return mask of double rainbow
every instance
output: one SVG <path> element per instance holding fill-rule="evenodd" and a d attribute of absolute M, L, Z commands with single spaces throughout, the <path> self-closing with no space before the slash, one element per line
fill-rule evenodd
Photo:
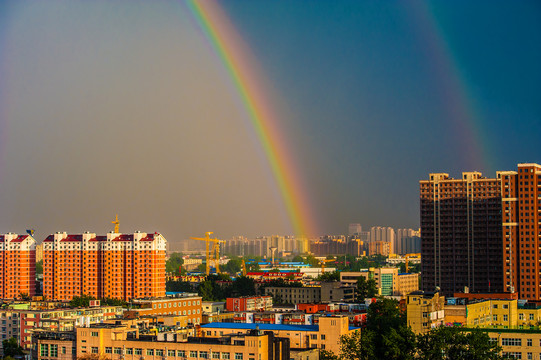
<path fill-rule="evenodd" d="M 253 60 L 250 52 L 217 2 L 188 0 L 187 4 L 203 32 L 228 73 L 249 117 L 252 126 L 265 154 L 280 192 L 294 231 L 297 236 L 315 235 L 316 228 L 311 216 L 311 211 L 297 167 L 293 163 L 276 115 L 273 111 L 273 106 L 269 103 L 266 95 L 267 91 L 263 86 L 264 82 L 261 77 L 262 72 L 257 68 L 257 62 Z"/>

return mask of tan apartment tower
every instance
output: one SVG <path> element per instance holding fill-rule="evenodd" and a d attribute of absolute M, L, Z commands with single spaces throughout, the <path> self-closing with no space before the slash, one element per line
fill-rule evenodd
<path fill-rule="evenodd" d="M 75 296 L 88 295 L 98 298 L 114 298 L 126 300 L 137 298 L 165 296 L 165 266 L 166 240 L 161 234 L 138 232 L 131 234 L 109 233 L 105 236 L 97 236 L 93 233 L 86 232 L 82 234 L 70 235 L 64 232 L 58 232 L 47 237 L 43 242 L 44 270 L 44 295 L 47 299 L 69 301 Z"/>
<path fill-rule="evenodd" d="M 483 178 L 479 172 L 463 173 L 462 179 L 452 179 L 446 174 L 430 174 L 430 180 L 420 181 L 423 290 L 431 291 L 436 286 L 440 286 L 444 294 L 452 296 L 452 291 L 463 292 L 466 285 L 470 292 L 497 292 L 501 291 L 515 293 L 522 299 L 541 300 L 541 165 L 532 163 L 525 163 L 517 165 L 517 171 L 499 171 L 495 179 Z"/>
<path fill-rule="evenodd" d="M 23 294 L 31 297 L 35 295 L 35 287 L 36 241 L 32 236 L 9 233 L 0 236 L 0 299 L 12 299 L 21 298 Z"/>

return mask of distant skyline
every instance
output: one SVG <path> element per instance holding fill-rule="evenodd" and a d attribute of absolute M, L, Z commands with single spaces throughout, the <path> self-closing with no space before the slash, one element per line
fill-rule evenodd
<path fill-rule="evenodd" d="M 295 227 L 265 150 L 230 74 L 197 19 L 189 2 L 99 1 L 41 2 L 5 1 L 0 4 L 0 228 L 0 234 L 35 228 L 38 241 L 55 231 L 104 233 L 113 229 L 114 214 L 119 214 L 121 232 L 160 231 L 172 243 L 212 231 L 219 237 L 293 234 Z M 287 149 L 280 160 L 290 162 L 306 199 L 299 204 L 319 234 L 347 234 L 349 223 L 400 228 L 419 228 L 419 181 L 432 172 L 446 172 L 457 178 L 464 171 L 479 171 L 492 178 L 497 170 L 514 170 L 519 162 L 541 163 L 541 4 L 535 1 L 486 3 L 465 1 L 343 2 L 244 2 L 231 0 L 211 3 L 222 11 L 246 52 L 236 52 L 251 59 L 261 95 L 275 115 L 279 136 L 274 146 Z"/>

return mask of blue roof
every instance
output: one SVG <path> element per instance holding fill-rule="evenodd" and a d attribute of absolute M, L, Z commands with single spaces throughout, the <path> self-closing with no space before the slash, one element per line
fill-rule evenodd
<path fill-rule="evenodd" d="M 275 324 L 266 324 L 244 323 L 230 323 L 214 322 L 207 324 L 201 325 L 201 328 L 218 328 L 229 329 L 250 330 L 254 330 L 258 325 L 260 330 L 265 331 L 263 330 L 277 331 L 281 330 L 290 331 L 319 331 L 319 325 L 297 325 Z"/>

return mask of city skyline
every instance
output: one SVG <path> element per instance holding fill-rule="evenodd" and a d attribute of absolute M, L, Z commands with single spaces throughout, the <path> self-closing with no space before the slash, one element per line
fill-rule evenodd
<path fill-rule="evenodd" d="M 0 212 L 0 233 L 21 233 L 34 227 L 38 241 L 59 230 L 71 233 L 111 231 L 115 214 L 119 214 L 121 232 L 159 231 L 172 243 L 213 230 L 218 237 L 294 234 L 303 220 L 312 235 L 345 234 L 349 223 L 418 229 L 419 225 L 418 180 L 441 170 L 457 176 L 464 171 L 479 171 L 492 178 L 497 170 L 512 170 L 517 163 L 541 162 L 541 152 L 536 145 L 541 129 L 541 68 L 541 8 L 537 2 L 481 4 L 439 2 L 387 4 L 343 3 L 341 7 L 326 2 L 307 6 L 302 2 L 274 3 L 209 2 L 211 6 L 198 12 L 194 2 L 73 2 L 21 3 L 10 1 L 0 4 Z M 265 116 L 252 118 L 246 107 L 252 97 L 272 110 L 276 134 L 258 133 L 257 125 L 265 124 Z M 225 63 L 228 58 L 247 61 L 238 67 L 240 86 Z M 221 40 L 213 42 L 208 29 L 223 30 Z M 255 91 L 241 97 L 242 84 Z M 280 187 L 280 177 L 296 185 Z M 225 46 L 221 57 L 216 44 Z M 295 200 L 299 188 L 305 195 Z M 278 164 L 272 168 L 272 154 Z M 265 135 L 271 141 L 265 148 Z"/>

